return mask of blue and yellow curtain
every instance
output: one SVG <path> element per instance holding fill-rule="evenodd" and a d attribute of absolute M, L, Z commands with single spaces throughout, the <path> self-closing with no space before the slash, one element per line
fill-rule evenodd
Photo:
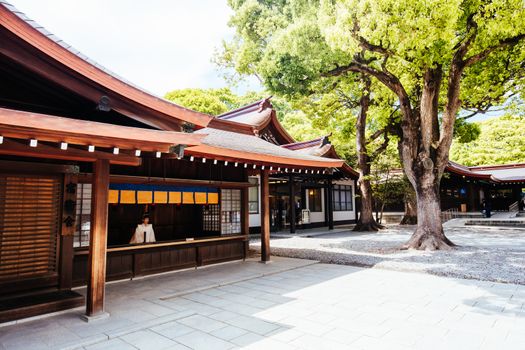
<path fill-rule="evenodd" d="M 109 203 L 112 204 L 219 204 L 219 192 L 217 188 L 199 187 L 191 186 L 168 186 L 154 185 L 132 184 L 110 184 L 109 188 Z"/>

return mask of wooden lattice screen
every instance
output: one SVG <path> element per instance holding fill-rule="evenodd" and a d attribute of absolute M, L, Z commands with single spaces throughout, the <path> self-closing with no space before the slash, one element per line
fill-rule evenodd
<path fill-rule="evenodd" d="M 49 275 L 56 273 L 57 265 L 57 243 L 60 221 L 61 195 L 62 182 L 60 176 L 47 176 L 10 175 L 0 174 L 0 281 L 11 280 L 18 280 Z"/>

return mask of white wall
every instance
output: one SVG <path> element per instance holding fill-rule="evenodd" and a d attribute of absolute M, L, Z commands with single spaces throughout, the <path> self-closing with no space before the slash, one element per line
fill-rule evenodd
<path fill-rule="evenodd" d="M 333 216 L 334 222 L 341 221 L 351 220 L 355 220 L 356 216 L 355 215 L 355 194 L 356 196 L 355 182 L 352 180 L 347 180 L 345 181 L 335 181 L 334 184 L 344 185 L 348 185 L 352 186 L 352 192 L 353 196 L 352 201 L 352 206 L 353 210 L 351 211 L 335 211 L 334 209 Z"/>
<path fill-rule="evenodd" d="M 353 201 L 352 205 L 353 211 L 334 211 L 333 216 L 334 222 L 340 221 L 355 220 L 355 197 L 356 193 L 355 182 L 352 180 L 348 180 L 344 181 L 337 181 L 333 183 L 335 184 L 348 185 L 352 186 L 352 190 L 353 196 L 352 201 Z M 310 218 L 310 222 L 312 223 L 325 222 L 325 213 L 326 207 L 325 202 L 324 189 L 321 188 L 322 212 L 311 212 Z M 261 223 L 261 217 L 260 213 L 261 207 L 261 197 L 260 178 L 259 181 L 259 214 L 249 214 L 249 223 L 250 227 L 260 227 Z M 309 207 L 307 189 L 305 190 L 306 198 L 306 202 L 305 204 L 308 209 L 308 205 Z M 299 211 L 297 214 L 298 215 L 302 214 Z"/>
<path fill-rule="evenodd" d="M 321 188 L 321 205 L 322 211 L 318 212 L 310 212 L 310 223 L 324 222 L 325 220 L 325 205 L 324 190 L 325 189 Z M 309 189 L 306 189 L 305 192 L 306 203 L 306 208 L 309 209 L 308 192 Z"/>
<path fill-rule="evenodd" d="M 261 191 L 260 180 L 260 176 L 256 176 L 259 180 L 258 193 L 259 193 L 258 197 L 259 201 L 259 213 L 257 214 L 250 214 L 249 217 L 249 226 L 252 227 L 260 227 L 261 223 L 261 213 L 260 215 L 261 207 Z"/>

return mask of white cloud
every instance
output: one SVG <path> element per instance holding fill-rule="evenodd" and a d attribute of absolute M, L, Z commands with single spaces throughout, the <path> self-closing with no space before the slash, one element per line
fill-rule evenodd
<path fill-rule="evenodd" d="M 13 5 L 47 29 L 97 62 L 132 82 L 154 93 L 161 95 L 170 90 L 189 87 L 207 88 L 227 85 L 210 61 L 215 47 L 219 46 L 222 39 L 231 37 L 233 30 L 226 25 L 232 11 L 225 2 L 214 0 L 152 0 L 146 1 L 114 0 L 108 1 L 98 0 L 82 1 L 60 0 L 10 0 Z"/>

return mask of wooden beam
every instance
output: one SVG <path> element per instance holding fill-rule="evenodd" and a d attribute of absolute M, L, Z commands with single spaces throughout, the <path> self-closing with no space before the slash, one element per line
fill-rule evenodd
<path fill-rule="evenodd" d="M 178 185 L 197 186 L 233 188 L 243 188 L 251 186 L 249 182 L 220 181 L 210 180 L 202 180 L 190 179 L 172 178 L 150 177 L 141 176 L 119 175 L 112 175 L 110 177 L 111 183 L 149 184 L 150 185 Z M 79 176 L 79 182 L 84 183 L 90 183 L 92 176 L 90 173 L 81 173 Z"/>
<path fill-rule="evenodd" d="M 21 156 L 37 158 L 55 159 L 88 162 L 93 162 L 99 159 L 107 160 L 114 164 L 133 166 L 139 166 L 141 163 L 141 158 L 124 154 L 124 153 L 117 155 L 100 151 L 90 152 L 69 147 L 68 150 L 64 150 L 40 143 L 39 143 L 37 147 L 31 147 L 27 144 L 5 138 L 3 142 L 0 146 L 0 154 L 5 155 Z"/>
<path fill-rule="evenodd" d="M 269 170 L 261 170 L 261 262 L 270 262 L 270 216 L 269 193 Z"/>
<path fill-rule="evenodd" d="M 91 317 L 96 317 L 104 314 L 104 304 L 106 265 L 107 236 L 108 214 L 108 204 L 109 182 L 110 165 L 108 160 L 97 160 L 94 165 L 93 170 L 93 180 L 90 241 L 88 263 L 88 282 L 87 293 L 86 316 Z"/>
<path fill-rule="evenodd" d="M 171 147 L 179 144 L 190 145 L 198 145 L 205 136 L 204 134 L 194 134 L 170 131 L 154 130 L 69 118 L 37 113 L 0 108 L 0 128 L 2 132 L 2 136 L 22 139 L 35 138 L 41 141 L 58 142 L 65 142 L 77 145 L 94 145 L 108 148 L 117 147 L 124 149 L 148 151 L 153 152 L 159 151 L 164 152 L 169 152 Z"/>

